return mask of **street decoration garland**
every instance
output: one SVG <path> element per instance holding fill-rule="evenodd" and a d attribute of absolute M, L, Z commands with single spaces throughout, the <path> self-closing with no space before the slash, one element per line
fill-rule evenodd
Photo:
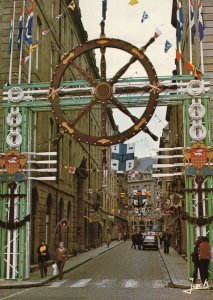
<path fill-rule="evenodd" d="M 213 222 L 213 216 L 205 217 L 200 216 L 198 217 L 193 217 L 189 215 L 186 211 L 181 211 L 181 219 L 185 221 L 187 221 L 191 224 L 197 225 L 199 226 L 203 226 L 209 224 Z"/>
<path fill-rule="evenodd" d="M 26 216 L 21 221 L 15 220 L 4 221 L 0 220 L 0 226 L 1 228 L 13 230 L 16 229 L 23 227 L 26 223 L 26 222 L 30 222 L 30 214 Z"/>

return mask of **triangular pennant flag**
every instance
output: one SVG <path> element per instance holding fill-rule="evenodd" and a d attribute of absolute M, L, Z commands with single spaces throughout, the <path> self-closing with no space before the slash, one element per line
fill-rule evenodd
<path fill-rule="evenodd" d="M 31 53 L 38 47 L 38 43 L 34 45 L 29 48 L 29 52 Z"/>
<path fill-rule="evenodd" d="M 193 71 L 195 67 L 192 63 L 191 65 L 191 62 L 187 60 L 186 59 L 185 68 L 187 71 Z"/>
<path fill-rule="evenodd" d="M 178 62 L 180 59 L 181 59 L 182 55 L 177 49 L 176 52 L 176 58 Z"/>
<path fill-rule="evenodd" d="M 141 22 L 143 23 L 144 21 L 145 20 L 150 17 L 149 16 L 144 10 Z"/>
<path fill-rule="evenodd" d="M 166 54 L 168 51 L 172 46 L 172 44 L 167 40 L 166 39 L 164 51 Z"/>
<path fill-rule="evenodd" d="M 68 6 L 68 8 L 71 8 L 69 9 L 74 10 L 76 6 L 75 7 L 75 2 L 73 1 L 72 0 Z"/>
<path fill-rule="evenodd" d="M 129 4 L 132 5 L 138 4 L 139 3 L 138 0 L 130 0 Z"/>
<path fill-rule="evenodd" d="M 76 168 L 75 167 L 71 167 L 70 166 L 69 171 L 70 174 L 74 174 L 76 170 Z"/>
<path fill-rule="evenodd" d="M 50 29 L 45 29 L 47 30 L 42 31 L 42 34 L 43 36 L 47 35 L 50 31 Z"/>
<path fill-rule="evenodd" d="M 22 58 L 20 62 L 20 65 L 22 65 L 26 63 L 29 59 L 30 56 L 25 56 L 27 57 Z"/>
<path fill-rule="evenodd" d="M 201 78 L 204 74 L 196 68 L 194 68 L 193 73 L 193 74 L 195 78 L 196 79 L 201 80 Z"/>
<path fill-rule="evenodd" d="M 154 32 L 154 37 L 155 39 L 159 37 L 162 33 L 156 26 L 155 34 Z"/>
<path fill-rule="evenodd" d="M 55 17 L 57 21 L 58 20 L 62 17 L 62 15 L 64 14 L 60 14 Z"/>

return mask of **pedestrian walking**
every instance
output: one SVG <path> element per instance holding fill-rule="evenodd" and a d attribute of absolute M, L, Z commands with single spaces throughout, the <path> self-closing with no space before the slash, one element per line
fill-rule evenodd
<path fill-rule="evenodd" d="M 211 257 L 210 245 L 209 241 L 207 237 L 201 237 L 201 241 L 199 244 L 199 268 L 201 280 L 203 284 L 204 285 L 207 281 L 208 283 L 208 269 Z"/>
<path fill-rule="evenodd" d="M 107 237 L 106 239 L 107 245 L 108 248 L 111 242 L 111 235 L 109 229 L 107 229 Z"/>
<path fill-rule="evenodd" d="M 125 243 L 127 239 L 127 235 L 126 231 L 124 231 L 123 236 L 123 237 Z"/>
<path fill-rule="evenodd" d="M 122 237 L 122 235 L 120 231 L 118 234 L 118 240 L 121 241 Z"/>
<path fill-rule="evenodd" d="M 64 246 L 64 242 L 61 242 L 60 241 L 59 246 L 56 250 L 56 263 L 58 268 L 59 274 L 59 280 L 62 280 L 63 274 L 63 270 L 65 263 L 67 259 L 67 250 Z"/>
<path fill-rule="evenodd" d="M 40 272 L 42 278 L 47 276 L 47 262 L 50 258 L 48 250 L 48 247 L 44 240 L 40 240 L 39 245 L 37 249 L 38 256 L 38 260 Z"/>
<path fill-rule="evenodd" d="M 131 250 L 134 246 L 134 249 L 136 249 L 137 237 L 137 236 L 134 232 L 132 235 L 132 241 Z"/>
<path fill-rule="evenodd" d="M 164 245 L 163 244 L 163 234 L 160 230 L 158 237 L 159 235 L 160 246 Z"/>
<path fill-rule="evenodd" d="M 195 241 L 194 246 L 194 248 L 192 254 L 191 252 L 192 261 L 194 265 L 194 269 L 192 277 L 193 279 L 193 284 L 196 284 L 197 279 L 198 275 L 199 261 L 199 245 L 201 241 L 199 236 L 199 238 Z"/>
<path fill-rule="evenodd" d="M 142 232 L 139 232 L 137 235 L 137 241 L 138 249 L 141 250 L 142 248 L 143 240 L 143 236 Z"/>
<path fill-rule="evenodd" d="M 163 234 L 164 249 L 164 253 L 167 254 L 169 254 L 169 249 L 170 245 L 171 235 L 168 230 L 167 228 L 166 230 Z"/>

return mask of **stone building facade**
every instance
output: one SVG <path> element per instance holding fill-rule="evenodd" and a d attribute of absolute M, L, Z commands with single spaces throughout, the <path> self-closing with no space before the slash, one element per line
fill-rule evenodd
<path fill-rule="evenodd" d="M 33 109 L 30 113 L 30 124 L 31 132 L 28 138 L 29 150 L 35 152 L 57 152 L 57 172 L 55 181 L 40 181 L 32 180 L 31 185 L 31 195 L 30 264 L 37 263 L 37 247 L 40 239 L 44 239 L 48 243 L 51 255 L 54 257 L 55 248 L 60 240 L 63 240 L 70 253 L 76 251 L 84 251 L 90 248 L 99 246 L 104 242 L 106 229 L 111 228 L 114 237 L 118 236 L 114 223 L 114 216 L 120 197 L 116 196 L 117 184 L 117 175 L 110 170 L 106 179 L 103 174 L 102 148 L 92 146 L 73 139 L 68 134 L 59 139 L 60 130 L 50 110 Z M 20 87 L 24 86 L 27 82 L 33 86 L 36 83 L 49 82 L 62 55 L 78 45 L 87 42 L 87 34 L 81 20 L 81 11 L 76 0 L 76 10 L 66 9 L 70 2 L 66 0 L 62 1 L 35 1 L 35 7 L 33 19 L 33 43 L 39 46 L 31 53 L 32 61 L 29 81 L 29 67 L 27 63 L 22 65 L 21 78 L 19 76 L 19 51 L 17 45 L 17 37 L 19 13 L 21 10 L 23 1 L 16 0 L 15 12 L 13 60 L 11 78 L 9 79 L 10 56 L 8 52 L 8 46 L 10 22 L 13 9 L 13 1 L 1 1 L 0 16 L 1 31 L 0 36 L 1 47 L 0 60 L 1 64 L 0 75 L 0 82 L 1 96 L 4 86 L 10 87 L 15 86 L 20 82 Z M 79 128 L 88 133 L 97 134 L 101 131 L 98 119 L 100 112 L 88 113 Z M 90 52 L 83 55 L 78 62 L 93 78 L 99 78 L 99 74 L 94 53 Z M 74 81 L 82 79 L 76 69 L 69 68 L 63 77 L 63 81 Z M 108 111 L 108 121 L 107 128 L 109 135 L 117 130 L 110 110 Z M 0 133 L 0 152 L 5 151 L 5 144 L 3 132 Z M 23 58 L 29 54 L 29 45 L 23 41 Z M 24 17 L 25 23 L 31 1 L 26 0 Z M 0 127 L 4 129 L 3 111 L 0 107 Z M 95 210 L 98 215 L 98 222 L 92 220 L 90 214 Z M 65 218 L 68 222 L 68 227 L 62 228 L 59 222 Z M 76 172 L 72 174 L 68 171 L 70 166 L 76 168 Z M 70 116 L 77 114 L 80 109 L 75 109 L 70 112 Z M 111 155 L 107 150 L 108 163 Z M 126 218 L 124 213 L 121 218 L 125 222 Z M 50 27 L 48 34 L 42 34 Z"/>

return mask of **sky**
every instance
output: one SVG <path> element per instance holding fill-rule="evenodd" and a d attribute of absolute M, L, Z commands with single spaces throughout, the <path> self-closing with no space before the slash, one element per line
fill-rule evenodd
<path fill-rule="evenodd" d="M 138 0 L 138 4 L 130 5 L 130 0 L 107 0 L 107 7 L 105 25 L 105 33 L 106 37 L 119 39 L 130 43 L 140 48 L 147 43 L 149 39 L 153 36 L 157 27 L 162 33 L 152 45 L 148 47 L 146 54 L 152 63 L 156 71 L 158 76 L 168 75 L 172 75 L 172 72 L 175 68 L 174 60 L 175 60 L 176 41 L 175 30 L 171 25 L 172 0 Z M 102 19 L 102 0 L 79 0 L 83 23 L 88 35 L 88 40 L 96 39 L 100 37 L 100 23 Z M 131 139 L 126 143 L 135 143 L 135 156 L 140 157 L 150 156 L 155 154 L 153 148 L 159 147 L 159 142 L 154 142 L 145 132 L 141 132 Z M 162 130 L 166 124 L 165 117 L 166 107 L 158 107 L 148 125 L 150 130 L 160 138 Z M 107 65 L 107 77 L 112 77 L 122 65 L 128 62 L 125 55 L 121 52 L 113 51 L 110 54 L 110 66 Z M 115 110 L 113 114 L 115 121 L 119 126 L 119 130 L 123 131 L 132 125 L 119 111 Z M 145 75 L 137 65 L 131 67 L 125 75 L 125 77 L 139 77 Z M 131 108 L 130 111 L 136 116 L 142 116 L 142 108 Z M 166 54 L 164 50 L 166 39 L 173 45 Z M 148 18 L 143 23 L 141 22 L 144 11 L 148 14 Z"/>

